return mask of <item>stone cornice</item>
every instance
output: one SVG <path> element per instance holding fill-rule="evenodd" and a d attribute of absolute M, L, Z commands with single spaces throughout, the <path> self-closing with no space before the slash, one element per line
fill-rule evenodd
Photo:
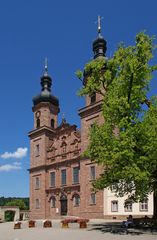
<path fill-rule="evenodd" d="M 56 194 L 60 194 L 64 192 L 65 193 L 71 193 L 72 191 L 76 191 L 76 189 L 79 193 L 80 189 L 80 183 L 76 183 L 78 184 L 65 185 L 58 187 L 50 187 L 45 190 L 45 191 L 47 194 L 49 193 L 54 194 L 58 193 Z"/>
<path fill-rule="evenodd" d="M 36 167 L 32 167 L 29 169 L 27 170 L 31 173 L 32 172 L 40 171 L 41 170 L 46 170 L 44 171 L 51 169 L 52 167 L 55 168 L 59 168 L 61 164 L 62 165 L 66 165 L 67 163 L 67 166 L 74 162 L 74 163 L 77 162 L 79 163 L 80 159 L 80 155 L 79 157 L 70 159 L 63 160 L 58 162 L 59 161 L 54 162 L 50 164 L 37 166 Z"/>
<path fill-rule="evenodd" d="M 75 125 L 70 125 L 64 128 L 63 126 L 63 128 L 59 127 L 54 129 L 47 126 L 43 126 L 39 128 L 37 128 L 33 130 L 28 133 L 28 136 L 32 139 L 43 134 L 44 133 L 49 133 L 49 134 L 58 136 L 62 135 L 67 132 L 78 131 L 76 128 L 78 127 Z"/>
<path fill-rule="evenodd" d="M 101 100 L 96 103 L 90 105 L 83 108 L 79 109 L 78 114 L 81 118 L 83 118 L 87 116 L 89 116 L 93 114 L 93 112 L 96 113 L 100 112 L 101 110 L 102 112 L 102 105 L 103 101 Z"/>
<path fill-rule="evenodd" d="M 78 162 L 79 163 L 80 162 L 80 158 L 78 157 L 76 158 L 68 159 L 64 160 L 57 162 L 59 161 L 55 162 L 54 162 L 48 165 L 46 165 L 46 170 L 51 169 L 53 167 L 54 168 L 58 168 L 63 165 L 67 165 L 67 168 L 70 164 Z"/>
<path fill-rule="evenodd" d="M 49 107 L 50 111 L 53 105 L 53 112 L 57 114 L 60 112 L 59 106 L 56 106 L 49 102 L 41 102 L 36 105 L 32 107 L 32 111 L 34 112 L 43 107 Z"/>
<path fill-rule="evenodd" d="M 29 169 L 27 169 L 30 173 L 42 170 L 46 170 L 46 165 L 39 165 L 41 166 L 32 167 Z"/>
<path fill-rule="evenodd" d="M 55 132 L 55 129 L 49 128 L 51 127 L 43 126 L 42 127 L 35 129 L 29 132 L 28 135 L 30 138 L 33 138 L 44 133 L 48 133 L 55 134 L 56 130 Z"/>

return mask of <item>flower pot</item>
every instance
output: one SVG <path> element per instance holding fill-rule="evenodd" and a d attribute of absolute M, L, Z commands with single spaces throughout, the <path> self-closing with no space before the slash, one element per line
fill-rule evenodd
<path fill-rule="evenodd" d="M 51 221 L 47 220 L 46 220 L 43 225 L 44 228 L 48 228 L 53 226 L 52 225 Z"/>
<path fill-rule="evenodd" d="M 69 228 L 69 223 L 67 222 L 62 222 L 62 228 Z"/>
<path fill-rule="evenodd" d="M 14 229 L 21 229 L 21 223 L 19 222 L 14 224 Z"/>
<path fill-rule="evenodd" d="M 28 222 L 28 227 L 31 228 L 35 227 L 35 221 L 31 220 Z"/>
<path fill-rule="evenodd" d="M 83 221 L 78 224 L 80 224 L 80 228 L 87 228 L 87 224 L 86 221 Z"/>

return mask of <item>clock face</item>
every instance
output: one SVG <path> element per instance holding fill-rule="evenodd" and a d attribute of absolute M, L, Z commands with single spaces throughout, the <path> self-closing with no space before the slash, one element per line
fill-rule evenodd
<path fill-rule="evenodd" d="M 39 112 L 38 110 L 36 113 L 36 118 L 39 118 L 41 114 L 40 110 Z"/>

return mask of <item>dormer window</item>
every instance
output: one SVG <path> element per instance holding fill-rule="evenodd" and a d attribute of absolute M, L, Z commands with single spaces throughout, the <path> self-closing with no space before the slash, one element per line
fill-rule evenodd
<path fill-rule="evenodd" d="M 96 93 L 94 93 L 90 96 L 91 104 L 92 104 L 96 102 Z"/>

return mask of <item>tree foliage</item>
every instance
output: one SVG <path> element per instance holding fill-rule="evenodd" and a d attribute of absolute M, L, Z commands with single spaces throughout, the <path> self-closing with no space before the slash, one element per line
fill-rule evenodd
<path fill-rule="evenodd" d="M 77 74 L 79 78 L 83 81 L 83 75 L 85 78 L 85 83 L 80 91 L 80 95 L 86 95 L 94 93 L 99 93 L 103 95 L 102 110 L 103 108 L 104 123 L 100 126 L 95 123 L 90 132 L 90 142 L 88 148 L 84 154 L 92 160 L 102 166 L 103 170 L 103 174 L 98 178 L 94 184 L 95 189 L 102 189 L 105 187 L 111 188 L 114 184 L 118 196 L 123 196 L 127 194 L 129 198 L 135 201 L 144 199 L 149 193 L 154 192 L 157 194 L 157 98 L 148 99 L 150 81 L 153 76 L 153 71 L 157 71 L 157 65 L 151 64 L 155 48 L 154 39 L 143 32 L 136 35 L 135 45 L 126 47 L 123 43 L 119 45 L 112 58 L 98 58 L 90 62 L 85 67 L 83 74 L 80 70 Z"/>
<path fill-rule="evenodd" d="M 29 198 L 16 198 L 10 197 L 6 198 L 4 197 L 0 197 L 0 206 L 20 206 L 18 207 L 22 210 L 28 210 L 29 208 Z"/>
<path fill-rule="evenodd" d="M 6 206 L 17 206 L 21 209 L 19 210 L 26 210 L 27 208 L 24 201 L 21 199 L 15 199 L 11 201 L 6 203 Z"/>

